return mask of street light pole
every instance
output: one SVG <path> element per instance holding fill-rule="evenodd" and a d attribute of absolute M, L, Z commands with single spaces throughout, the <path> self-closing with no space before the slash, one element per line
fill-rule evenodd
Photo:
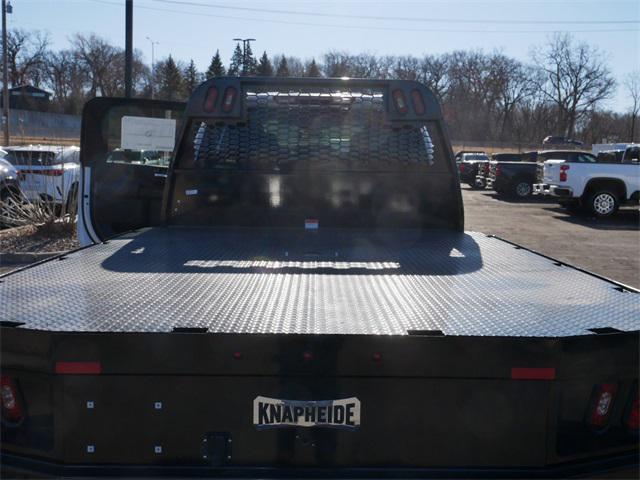
<path fill-rule="evenodd" d="M 159 42 L 155 41 L 153 41 L 148 35 L 146 38 L 151 44 L 151 85 L 150 83 L 151 89 L 151 99 L 154 99 L 154 84 L 155 62 L 155 58 L 154 49 L 155 45 L 159 44 Z"/>
<path fill-rule="evenodd" d="M 132 95 L 132 66 L 133 48 L 132 44 L 133 42 L 132 38 L 133 18 L 133 0 L 126 0 L 125 9 L 125 97 L 129 99 Z"/>
<path fill-rule="evenodd" d="M 256 41 L 256 39 L 252 38 L 244 39 L 238 38 L 234 38 L 233 41 L 242 42 L 243 46 L 243 57 L 242 74 L 245 74 L 247 71 L 247 51 L 248 47 L 252 41 Z"/>
<path fill-rule="evenodd" d="M 12 8 L 11 3 L 7 4 L 6 0 L 2 0 L 2 40 L 3 62 L 3 122 L 4 142 L 4 146 L 9 146 L 10 142 L 9 131 L 9 103 L 8 70 L 8 61 L 7 48 L 8 44 L 7 35 L 7 26 L 6 17 L 7 13 L 12 13 Z"/>

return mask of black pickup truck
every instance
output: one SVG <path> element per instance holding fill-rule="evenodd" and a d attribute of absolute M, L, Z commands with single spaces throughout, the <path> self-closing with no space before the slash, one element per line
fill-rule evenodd
<path fill-rule="evenodd" d="M 404 81 L 237 77 L 212 79 L 199 86 L 185 105 L 155 100 L 98 98 L 89 102 L 83 113 L 79 234 L 84 247 L 0 277 L 0 323 L 3 475 L 289 478 L 488 478 L 637 475 L 640 292 L 492 236 L 464 231 L 463 206 L 457 170 L 435 95 L 419 83 Z M 107 161 L 115 149 L 173 151 L 169 165 Z"/>
<path fill-rule="evenodd" d="M 500 195 L 525 198 L 533 194 L 533 186 L 538 180 L 542 164 L 547 160 L 554 159 L 569 162 L 593 163 L 597 160 L 591 153 L 573 150 L 545 150 L 540 152 L 533 151 L 520 154 L 498 154 L 493 157 L 489 167 L 489 175 L 486 181 L 487 186 L 493 189 Z M 499 157 L 508 155 L 512 158 Z"/>
<path fill-rule="evenodd" d="M 473 188 L 476 188 L 476 178 L 481 167 L 485 163 L 489 161 L 489 157 L 483 152 L 463 152 L 460 156 L 456 156 L 456 162 L 458 166 L 460 181 L 466 183 Z"/>

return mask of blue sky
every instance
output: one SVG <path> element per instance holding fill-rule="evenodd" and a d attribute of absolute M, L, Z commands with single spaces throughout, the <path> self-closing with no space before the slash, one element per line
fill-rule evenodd
<path fill-rule="evenodd" d="M 620 83 L 617 93 L 607 106 L 617 110 L 625 110 L 630 102 L 622 85 L 624 75 L 640 68 L 640 0 L 480 0 L 367 1 L 359 0 L 276 1 L 222 0 L 134 0 L 134 47 L 140 49 L 149 62 L 152 50 L 147 35 L 160 43 L 156 47 L 156 60 L 171 54 L 182 60 L 193 58 L 200 70 L 206 69 L 213 53 L 219 49 L 226 63 L 232 53 L 234 37 L 250 37 L 258 39 L 253 45 L 254 52 L 284 53 L 305 58 L 320 57 L 323 52 L 333 49 L 380 54 L 412 54 L 439 53 L 460 49 L 498 50 L 527 62 L 532 47 L 544 43 L 553 30 L 573 31 L 576 38 L 596 46 L 606 54 L 611 70 Z M 77 32 L 94 32 L 119 45 L 124 46 L 124 0 L 11 0 L 15 11 L 9 18 L 9 26 L 48 31 L 54 48 L 66 48 L 70 35 Z M 276 10 L 280 12 L 264 12 L 259 9 Z"/>

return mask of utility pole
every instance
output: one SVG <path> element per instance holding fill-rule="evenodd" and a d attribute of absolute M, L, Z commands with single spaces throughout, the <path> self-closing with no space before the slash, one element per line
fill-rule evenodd
<path fill-rule="evenodd" d="M 3 122 L 4 142 L 4 146 L 10 146 L 9 127 L 9 105 L 10 101 L 9 96 L 8 77 L 8 60 L 7 49 L 8 45 L 7 34 L 7 28 L 6 15 L 12 13 L 12 7 L 11 2 L 7 3 L 6 0 L 2 0 L 2 41 L 3 63 Z"/>
<path fill-rule="evenodd" d="M 247 49 L 250 44 L 250 42 L 255 41 L 257 40 L 253 38 L 244 39 L 238 38 L 234 38 L 233 41 L 240 42 L 242 42 L 243 46 L 243 65 L 242 72 L 241 72 L 243 75 L 247 73 Z"/>
<path fill-rule="evenodd" d="M 151 90 L 151 99 L 154 99 L 154 80 L 155 80 L 154 76 L 155 72 L 155 58 L 154 49 L 155 45 L 159 44 L 159 42 L 155 41 L 153 41 L 148 35 L 146 38 L 151 44 L 151 84 L 150 82 Z"/>
<path fill-rule="evenodd" d="M 125 97 L 129 99 L 132 95 L 132 54 L 133 50 L 132 41 L 133 13 L 133 0 L 126 0 L 125 25 Z"/>

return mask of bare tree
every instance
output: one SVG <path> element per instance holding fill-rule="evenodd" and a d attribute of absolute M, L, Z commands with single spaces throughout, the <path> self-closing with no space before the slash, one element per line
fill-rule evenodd
<path fill-rule="evenodd" d="M 85 87 L 88 80 L 88 76 L 85 69 L 78 63 L 73 51 L 68 50 L 64 50 L 57 52 L 48 52 L 46 62 L 46 86 L 53 91 L 53 100 L 57 105 L 58 109 L 64 113 L 75 114 L 80 113 L 83 104 L 85 100 Z"/>
<path fill-rule="evenodd" d="M 598 49 L 585 43 L 575 43 L 572 37 L 568 34 L 555 34 L 544 47 L 533 51 L 532 57 L 537 66 L 545 73 L 543 80 L 537 87 L 545 94 L 548 101 L 553 102 L 558 108 L 557 128 L 561 130 L 561 133 L 570 137 L 574 136 L 577 123 L 584 118 L 588 112 L 596 107 L 598 103 L 610 97 L 615 89 L 615 81 L 611 75 L 603 55 Z"/>
<path fill-rule="evenodd" d="M 636 122 L 638 115 L 640 112 L 640 71 L 635 71 L 628 74 L 625 79 L 624 84 L 631 99 L 631 106 L 629 110 L 630 116 L 630 123 L 629 136 L 632 143 L 635 141 L 636 126 Z"/>
<path fill-rule="evenodd" d="M 47 34 L 39 31 L 28 31 L 21 29 L 14 29 L 8 32 L 7 39 L 7 53 L 9 69 L 9 81 L 14 86 L 24 85 L 30 83 L 37 87 L 44 80 L 45 72 L 46 54 L 49 43 L 49 38 Z"/>
<path fill-rule="evenodd" d="M 420 61 L 420 80 L 428 86 L 441 103 L 445 99 L 449 86 L 449 75 L 448 77 L 449 64 L 448 55 L 443 55 L 439 56 L 433 55 L 427 55 Z"/>
<path fill-rule="evenodd" d="M 94 34 L 85 35 L 83 34 L 76 34 L 71 41 L 76 59 L 83 65 L 87 72 L 89 79 L 89 89 L 88 96 L 91 98 L 97 95 L 98 91 L 103 96 L 107 94 L 107 77 L 115 62 L 118 52 L 116 47 L 108 43 L 108 41 Z"/>
<path fill-rule="evenodd" d="M 393 74 L 394 78 L 405 80 L 418 80 L 421 73 L 421 67 L 420 62 L 415 56 L 401 56 L 396 58 Z"/>
<path fill-rule="evenodd" d="M 534 83 L 534 78 L 535 72 L 518 61 L 499 53 L 492 55 L 490 60 L 491 66 L 491 81 L 495 95 L 496 113 L 496 121 L 499 122 L 498 137 L 501 140 L 506 140 L 509 134 L 508 128 L 517 107 L 528 97 L 532 94 L 535 88 Z"/>

